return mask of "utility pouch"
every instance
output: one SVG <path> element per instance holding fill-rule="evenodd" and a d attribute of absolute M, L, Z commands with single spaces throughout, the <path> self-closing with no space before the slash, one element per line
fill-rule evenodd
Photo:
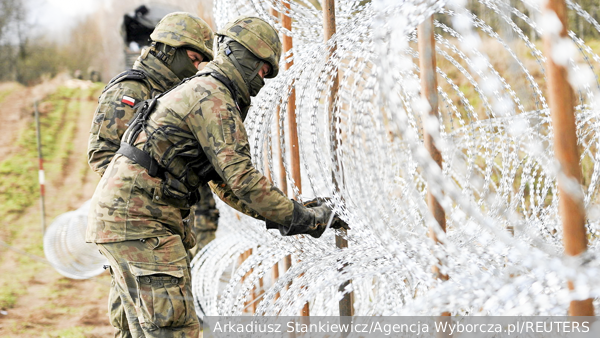
<path fill-rule="evenodd" d="M 193 296 L 187 292 L 190 290 L 184 286 L 188 282 L 185 275 L 186 265 L 150 263 L 130 262 L 129 267 L 136 280 L 139 298 L 136 307 L 141 326 L 149 331 L 154 331 L 163 327 L 178 327 L 188 325 L 192 322 L 195 315 L 193 305 Z"/>
<path fill-rule="evenodd" d="M 199 199 L 199 193 L 197 188 L 190 192 L 186 185 L 172 176 L 169 172 L 165 172 L 165 175 L 161 189 L 164 197 L 168 199 L 169 203 L 181 209 L 185 209 L 189 208 L 196 203 Z"/>

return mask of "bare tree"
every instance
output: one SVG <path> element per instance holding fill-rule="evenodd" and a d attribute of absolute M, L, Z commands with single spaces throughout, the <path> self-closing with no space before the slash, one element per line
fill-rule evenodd
<path fill-rule="evenodd" d="M 22 36 L 20 33 L 16 33 L 19 29 L 19 21 L 24 18 L 22 2 L 18 0 L 0 0 L 0 80 L 15 80 L 16 76 L 16 59 L 18 56 L 18 48 Z"/>

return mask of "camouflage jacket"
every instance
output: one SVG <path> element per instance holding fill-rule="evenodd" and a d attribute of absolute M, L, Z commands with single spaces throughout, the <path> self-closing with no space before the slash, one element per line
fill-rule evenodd
<path fill-rule="evenodd" d="M 132 118 L 135 112 L 134 105 L 139 102 L 149 99 L 167 90 L 177 84 L 180 80 L 175 74 L 153 55 L 149 53 L 149 49 L 145 49 L 132 68 L 145 72 L 147 77 L 144 81 L 126 80 L 112 85 L 108 85 L 100 96 L 98 106 L 95 112 L 88 142 L 88 163 L 94 171 L 102 176 L 111 160 L 119 148 L 122 136 L 127 128 L 127 124 Z"/>
<path fill-rule="evenodd" d="M 166 181 L 177 180 L 182 194 L 202 184 L 197 165 L 207 159 L 221 178 L 210 182 L 216 194 L 231 206 L 256 218 L 267 219 L 282 225 L 290 225 L 293 211 L 293 203 L 252 165 L 248 138 L 243 124 L 244 112 L 251 100 L 241 76 L 225 56 L 219 52 L 214 61 L 206 66 L 205 70 L 214 71 L 229 78 L 237 89 L 239 102 L 234 102 L 231 94 L 223 83 L 211 76 L 192 77 L 159 99 L 156 108 L 149 116 L 146 127 L 135 140 L 134 146 L 145 151 L 167 170 L 165 178 L 151 177 L 143 167 L 120 154 L 113 159 L 95 192 L 92 202 L 86 238 L 88 242 L 100 243 L 143 238 L 173 233 L 185 236 L 179 205 L 168 192 Z"/>

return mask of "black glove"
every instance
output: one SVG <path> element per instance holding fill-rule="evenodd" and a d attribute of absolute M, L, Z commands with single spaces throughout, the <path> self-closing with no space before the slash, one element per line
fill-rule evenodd
<path fill-rule="evenodd" d="M 315 238 L 319 238 L 326 229 L 328 223 L 331 218 L 333 213 L 332 209 L 327 206 L 324 199 L 316 199 L 306 203 L 306 207 L 293 200 L 294 206 L 292 221 L 289 226 L 278 225 L 280 232 L 283 236 L 289 236 L 299 234 L 308 234 Z M 344 228 L 349 230 L 348 225 L 336 215 L 333 215 L 333 219 L 331 223 L 331 228 L 336 229 Z M 274 224 L 271 222 L 267 222 L 267 228 L 275 228 Z"/>
<path fill-rule="evenodd" d="M 308 201 L 304 202 L 303 204 L 304 206 L 309 208 L 317 206 L 321 206 L 324 202 L 329 200 L 329 198 L 322 198 L 318 197 Z"/>
<path fill-rule="evenodd" d="M 321 198 L 322 197 L 318 197 L 314 199 L 303 203 L 304 207 L 312 208 L 324 206 L 330 210 L 326 205 L 325 202 L 329 201 L 331 199 L 327 197 Z M 333 219 L 331 224 L 330 227 L 334 229 L 338 229 L 343 228 L 347 230 L 351 230 L 349 226 L 346 222 L 339 218 L 340 217 L 336 214 Z M 329 217 L 331 217 L 330 213 L 326 221 L 329 221 Z"/>

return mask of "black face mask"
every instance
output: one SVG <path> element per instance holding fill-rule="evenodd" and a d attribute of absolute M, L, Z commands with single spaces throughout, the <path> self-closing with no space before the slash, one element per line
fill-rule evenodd
<path fill-rule="evenodd" d="M 250 96 L 256 96 L 265 83 L 262 77 L 257 73 L 263 66 L 265 62 L 258 58 L 242 45 L 235 41 L 231 40 L 225 42 L 231 52 L 229 53 L 226 49 L 226 53 L 232 61 L 235 67 L 241 74 L 248 88 Z"/>
<path fill-rule="evenodd" d="M 265 84 L 264 79 L 260 76 L 258 74 L 250 81 L 249 90 L 249 95 L 253 97 L 257 95 L 260 90 Z"/>
<path fill-rule="evenodd" d="M 195 75 L 198 71 L 189 57 L 186 50 L 183 48 L 178 48 L 175 53 L 173 60 L 169 66 L 170 69 L 181 79 L 183 79 Z"/>
<path fill-rule="evenodd" d="M 162 43 L 156 43 L 156 50 L 155 55 L 177 76 L 180 80 L 195 75 L 198 70 L 189 57 L 185 48 L 175 48 Z"/>

